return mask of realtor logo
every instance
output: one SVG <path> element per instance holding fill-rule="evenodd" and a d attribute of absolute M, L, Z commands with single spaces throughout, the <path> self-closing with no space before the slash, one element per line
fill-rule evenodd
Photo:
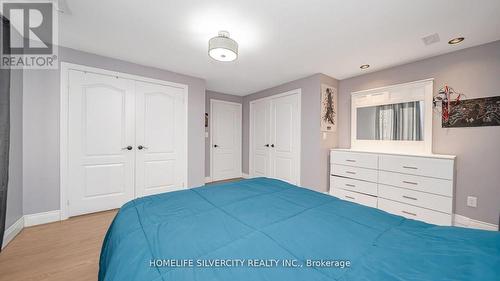
<path fill-rule="evenodd" d="M 53 69 L 58 67 L 57 58 L 57 43 L 58 34 L 57 25 L 57 8 L 55 2 L 47 1 L 1 1 L 2 7 L 3 21 L 1 30 L 2 36 L 0 68 L 6 68 L 17 69 L 21 68 L 28 69 Z"/>

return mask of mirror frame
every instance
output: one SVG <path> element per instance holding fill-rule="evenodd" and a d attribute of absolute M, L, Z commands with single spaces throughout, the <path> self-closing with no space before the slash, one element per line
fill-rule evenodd
<path fill-rule="evenodd" d="M 360 91 L 351 93 L 351 149 L 368 151 L 419 154 L 432 154 L 432 138 L 433 116 L 433 107 L 432 103 L 433 93 L 433 78 L 423 80 Z M 420 141 L 373 140 L 361 140 L 357 139 L 357 108 L 400 103 L 412 102 L 414 101 L 424 101 L 424 140 Z"/>

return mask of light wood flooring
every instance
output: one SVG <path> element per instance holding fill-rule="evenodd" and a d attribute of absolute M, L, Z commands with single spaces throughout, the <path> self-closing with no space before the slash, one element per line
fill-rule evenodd
<path fill-rule="evenodd" d="M 213 184 L 224 183 L 229 182 L 233 182 L 238 181 L 244 179 L 242 178 L 232 178 L 234 179 L 229 179 L 225 180 L 215 181 L 207 183 L 206 184 L 208 185 Z"/>
<path fill-rule="evenodd" d="M 117 211 L 104 212 L 75 217 L 64 221 L 26 228 L 12 241 L 8 244 L 0 254 L 0 281 L 97 281 L 99 255 L 105 234 Z M 236 181 L 243 178 L 237 178 L 209 183 L 211 184 Z"/>
<path fill-rule="evenodd" d="M 12 241 L 8 244 L 0 254 L 0 281 L 96 281 L 97 277 L 100 249 L 106 232 L 117 211 L 115 210 L 70 218 L 64 221 L 26 228 Z"/>

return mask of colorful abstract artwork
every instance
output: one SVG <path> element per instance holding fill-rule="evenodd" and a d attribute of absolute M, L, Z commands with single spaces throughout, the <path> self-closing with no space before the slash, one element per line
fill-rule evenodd
<path fill-rule="evenodd" d="M 491 97 L 472 99 L 457 101 L 451 101 L 448 105 L 443 103 L 443 107 L 447 106 L 447 110 L 449 111 L 447 120 L 443 117 L 442 124 L 443 128 L 466 127 L 498 126 L 500 126 L 500 96 Z"/>

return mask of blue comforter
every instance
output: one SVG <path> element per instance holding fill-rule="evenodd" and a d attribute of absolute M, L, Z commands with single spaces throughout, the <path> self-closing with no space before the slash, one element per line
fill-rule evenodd
<path fill-rule="evenodd" d="M 232 183 L 216 184 L 188 190 L 168 193 L 136 199 L 126 204 L 121 208 L 108 231 L 102 249 L 100 260 L 99 281 L 159 281 L 218 280 L 237 281 L 278 280 L 293 281 L 338 280 L 500 280 L 500 233 L 494 232 L 432 225 L 389 214 L 379 210 L 344 201 L 327 195 L 291 185 L 281 181 L 263 178 L 257 178 Z"/>

